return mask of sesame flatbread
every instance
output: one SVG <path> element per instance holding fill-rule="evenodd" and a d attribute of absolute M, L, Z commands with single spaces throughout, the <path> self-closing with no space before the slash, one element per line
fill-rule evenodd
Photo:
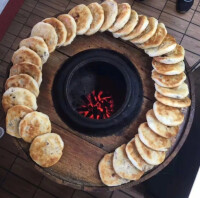
<path fill-rule="evenodd" d="M 114 154 L 112 153 L 108 153 L 110 154 L 105 154 L 103 158 L 101 160 L 98 166 L 99 173 L 101 180 L 105 185 L 110 186 L 116 186 L 124 184 L 129 182 L 129 180 L 121 178 L 122 177 L 118 176 L 114 170 L 113 165 L 113 158 Z"/>
<path fill-rule="evenodd" d="M 128 21 L 130 17 L 131 13 L 131 6 L 127 3 L 120 3 L 122 4 L 118 4 L 118 14 L 114 23 L 109 29 L 110 32 L 115 32 L 119 30 L 124 27 L 124 26 Z"/>
<path fill-rule="evenodd" d="M 174 64 L 167 64 L 167 65 L 163 63 L 158 62 L 154 59 L 153 58 L 152 64 L 153 68 L 159 73 L 165 75 L 175 75 L 180 74 L 185 71 L 185 63 L 182 61 L 178 63 Z"/>
<path fill-rule="evenodd" d="M 149 55 L 150 57 L 161 56 L 170 52 L 174 50 L 175 49 L 177 44 L 175 38 L 169 34 L 168 33 L 160 45 L 157 47 L 145 49 L 145 53 Z"/>
<path fill-rule="evenodd" d="M 145 162 L 138 152 L 135 145 L 135 139 L 133 138 L 126 146 L 126 148 L 125 148 L 127 156 L 131 162 L 135 167 L 141 171 L 144 171 L 145 172 L 153 168 L 153 165 L 151 165 Z"/>
<path fill-rule="evenodd" d="M 179 86 L 186 80 L 186 76 L 184 72 L 180 73 L 182 74 L 174 75 L 166 75 L 160 74 L 154 70 L 152 72 L 152 76 L 151 76 L 152 78 L 156 83 L 157 84 L 162 87 L 170 88 L 174 88 Z"/>
<path fill-rule="evenodd" d="M 60 159 L 62 156 L 64 147 L 64 143 L 62 139 L 58 134 L 54 133 L 47 133 L 49 134 L 44 134 L 39 136 L 35 138 L 31 144 L 29 151 L 30 151 L 30 155 L 33 161 L 37 163 L 39 165 L 43 167 L 50 167 L 57 163 Z"/>
<path fill-rule="evenodd" d="M 156 91 L 157 91 L 164 96 L 178 99 L 182 99 L 186 98 L 189 94 L 189 89 L 187 84 L 186 83 L 182 83 L 180 86 L 173 88 L 168 88 L 162 87 L 158 85 L 155 82 L 155 87 Z"/>
<path fill-rule="evenodd" d="M 22 40 L 19 45 L 20 47 L 24 46 L 29 48 L 37 53 L 41 59 L 43 64 L 46 62 L 49 57 L 49 56 L 48 48 L 44 40 L 43 39 L 43 38 L 36 36 L 32 36 L 34 37 L 30 37 Z"/>
<path fill-rule="evenodd" d="M 167 126 L 176 126 L 180 125 L 183 121 L 184 119 L 184 115 L 179 108 L 173 107 L 168 106 L 161 103 L 157 101 L 156 101 L 153 106 L 153 110 L 156 117 L 161 123 Z"/>
<path fill-rule="evenodd" d="M 115 32 L 113 32 L 113 36 L 116 38 L 122 37 L 127 35 L 131 33 L 136 26 L 138 22 L 138 17 L 139 19 L 137 12 L 133 10 L 131 10 L 131 14 L 129 20 L 122 28 Z"/>
<path fill-rule="evenodd" d="M 149 22 L 147 17 L 142 15 L 139 15 L 139 19 L 137 24 L 136 26 L 130 34 L 120 37 L 124 40 L 131 40 L 135 38 L 141 34 L 146 28 L 148 26 Z"/>
<path fill-rule="evenodd" d="M 65 27 L 65 26 L 61 21 L 54 17 L 50 17 L 52 18 L 47 18 L 42 21 L 46 23 L 47 23 L 53 26 L 57 34 L 58 40 L 57 45 L 58 47 L 63 46 L 66 40 L 67 36 L 68 33 L 66 28 Z"/>
<path fill-rule="evenodd" d="M 23 105 L 18 105 L 11 107 L 8 111 L 6 117 L 6 131 L 8 134 L 17 138 L 21 138 L 21 136 L 19 134 L 19 124 L 21 120 L 25 115 L 33 111 L 33 110 L 28 107 L 27 107 Z"/>
<path fill-rule="evenodd" d="M 26 74 L 31 76 L 38 84 L 39 87 L 42 81 L 42 73 L 38 66 L 30 63 L 22 62 L 23 63 L 16 64 L 11 67 L 10 72 L 10 76 L 22 74 Z"/>
<path fill-rule="evenodd" d="M 155 94 L 155 98 L 160 102 L 166 105 L 173 107 L 181 108 L 188 107 L 191 105 L 191 101 L 188 97 L 181 99 L 172 98 L 165 96 L 164 96 L 158 92 L 156 90 Z"/>
<path fill-rule="evenodd" d="M 64 25 L 67 31 L 67 36 L 64 43 L 61 45 L 66 46 L 72 43 L 73 40 L 75 39 L 76 35 L 77 28 L 76 23 L 74 19 L 71 15 L 67 14 L 61 14 L 63 15 L 59 15 L 58 18 Z"/>
<path fill-rule="evenodd" d="M 16 87 L 12 87 L 5 91 L 4 95 L 3 93 L 2 101 L 2 105 L 5 112 L 7 112 L 8 109 L 16 105 L 24 105 L 34 110 L 38 109 L 37 108 L 36 98 L 35 95 L 28 90 L 23 88 Z"/>
<path fill-rule="evenodd" d="M 158 120 L 155 115 L 153 111 L 153 109 L 152 109 L 147 112 L 146 117 L 149 128 L 159 135 L 165 138 L 170 138 L 176 136 L 178 134 L 179 128 L 178 126 L 167 126 L 163 124 L 159 121 Z"/>
<path fill-rule="evenodd" d="M 104 20 L 103 24 L 100 29 L 100 32 L 103 32 L 109 29 L 114 23 L 118 14 L 118 6 L 116 2 L 112 0 L 108 0 L 104 1 L 101 5 L 103 7 L 104 13 Z"/>
<path fill-rule="evenodd" d="M 159 151 L 166 151 L 171 147 L 171 143 L 170 139 L 165 138 L 157 134 L 149 128 L 148 124 L 145 122 L 140 125 L 138 129 L 138 134 L 141 141 L 148 147 L 154 150 Z"/>
<path fill-rule="evenodd" d="M 159 46 L 163 41 L 167 34 L 167 31 L 165 25 L 163 23 L 159 23 L 157 27 L 157 29 L 155 33 L 150 39 L 145 42 L 141 44 L 137 44 L 137 48 L 138 47 L 142 49 L 154 48 Z"/>
<path fill-rule="evenodd" d="M 51 131 L 51 123 L 48 116 L 47 115 L 40 112 L 38 112 L 34 111 L 26 115 L 21 121 L 19 125 L 19 133 L 22 138 L 25 142 L 32 142 L 33 139 L 38 136 L 46 133 L 50 133 Z"/>
<path fill-rule="evenodd" d="M 71 9 L 68 14 L 72 16 L 73 17 L 75 21 L 77 26 L 77 30 L 76 34 L 78 35 L 82 35 L 86 33 L 88 31 L 93 20 L 92 14 L 90 10 L 86 5 L 82 4 L 81 4 L 79 5 L 78 5 Z"/>
<path fill-rule="evenodd" d="M 88 7 L 90 10 L 92 14 L 93 18 L 93 20 L 88 31 L 85 34 L 89 36 L 90 35 L 92 35 L 99 31 L 99 30 L 101 27 L 104 21 L 104 11 L 101 5 L 96 2 L 89 4 Z"/>
<path fill-rule="evenodd" d="M 121 177 L 125 179 L 132 180 L 138 180 L 144 173 L 145 172 L 141 171 L 134 166 L 128 158 L 125 150 L 126 146 L 126 144 L 124 144 L 122 145 L 116 149 L 115 150 L 113 160 L 113 167 L 116 173 Z"/>
<path fill-rule="evenodd" d="M 140 44 L 145 42 L 149 40 L 155 33 L 157 29 L 158 24 L 158 20 L 153 17 L 149 17 L 148 19 L 149 23 L 145 30 L 138 36 L 135 38 L 129 41 L 132 43 L 135 44 Z"/>
<path fill-rule="evenodd" d="M 184 48 L 180 45 L 177 44 L 175 49 L 172 51 L 162 56 L 154 57 L 155 60 L 161 63 L 168 64 L 175 64 L 180 62 L 184 60 L 185 52 Z"/>
<path fill-rule="evenodd" d="M 20 75 L 16 75 L 9 77 L 6 81 L 5 86 L 5 90 L 9 89 L 11 87 L 19 87 L 24 88 L 30 91 L 37 97 L 38 97 L 39 93 L 39 87 L 36 81 L 30 76 L 26 74 L 18 74 Z"/>
<path fill-rule="evenodd" d="M 166 155 L 166 153 L 162 151 L 156 151 L 149 148 L 143 143 L 142 142 L 140 139 L 138 134 L 136 134 L 135 137 L 135 142 L 136 148 L 141 157 L 149 164 L 153 165 L 157 165 L 161 164 L 164 160 Z"/>
<path fill-rule="evenodd" d="M 34 64 L 41 68 L 42 68 L 42 63 L 41 59 L 38 54 L 34 51 L 24 46 L 22 46 L 22 47 L 18 49 L 18 50 L 13 53 L 12 60 L 13 65 L 23 62 L 26 62 Z"/>
<path fill-rule="evenodd" d="M 31 34 L 31 36 L 38 36 L 43 38 L 48 47 L 48 49 L 49 53 L 50 53 L 54 51 L 57 45 L 58 41 L 58 37 L 54 27 L 51 25 L 47 23 L 42 22 L 38 22 L 32 29 Z"/>

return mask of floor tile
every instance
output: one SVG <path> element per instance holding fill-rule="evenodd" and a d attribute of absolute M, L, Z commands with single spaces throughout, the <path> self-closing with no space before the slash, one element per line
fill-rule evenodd
<path fill-rule="evenodd" d="M 106 191 L 104 192 L 90 192 L 88 193 L 92 195 L 96 198 L 110 198 L 110 197 L 112 193 L 113 192 L 107 191 L 109 192 Z"/>
<path fill-rule="evenodd" d="M 168 28 L 167 27 L 167 32 L 173 36 L 175 37 L 176 41 L 176 42 L 180 44 L 181 41 L 183 37 L 183 34 L 176 31 L 172 29 Z"/>
<path fill-rule="evenodd" d="M 70 1 L 68 0 L 64 0 L 66 1 L 62 0 L 55 0 L 57 1 L 53 0 L 47 0 L 49 1 L 45 0 L 40 0 L 38 1 L 48 6 L 56 9 L 60 11 L 61 12 L 65 11 L 66 8 Z"/>
<path fill-rule="evenodd" d="M 32 13 L 33 13 L 43 18 L 51 17 L 56 15 L 56 14 L 60 13 L 60 11 L 55 9 L 51 7 L 49 7 L 42 3 L 37 3 L 36 7 L 33 9 Z"/>
<path fill-rule="evenodd" d="M 0 76 L 0 90 L 3 90 L 4 86 L 4 78 Z"/>
<path fill-rule="evenodd" d="M 165 13 L 163 12 L 160 17 L 159 21 L 163 22 L 166 26 L 174 30 L 178 30 L 178 32 L 185 33 L 186 30 L 189 24 L 190 23 L 182 19 L 176 18 L 178 17 L 173 16 L 170 14 Z"/>
<path fill-rule="evenodd" d="M 133 9 L 139 13 L 137 14 L 143 14 L 147 16 L 151 16 L 156 18 L 158 19 L 160 15 L 161 11 L 158 10 L 154 8 L 148 6 L 144 4 L 138 2 L 134 2 L 133 7 L 132 5 L 132 9 Z"/>
<path fill-rule="evenodd" d="M 15 17 L 15 21 L 16 21 L 23 24 L 26 22 L 30 14 L 31 13 L 22 9 L 20 9 Z"/>
<path fill-rule="evenodd" d="M 6 150 L 7 150 L 15 155 L 18 155 L 19 151 L 13 141 L 12 137 L 10 135 L 6 134 L 0 139 L 0 147 L 5 149 Z"/>
<path fill-rule="evenodd" d="M 40 187 L 46 191 L 47 191 L 52 194 L 59 198 L 63 198 L 63 194 L 65 197 L 66 198 L 71 198 L 71 194 L 72 195 L 74 191 L 73 189 L 63 185 L 60 185 L 52 181 L 45 177 L 44 177 L 40 185 Z"/>
<path fill-rule="evenodd" d="M 200 54 L 200 41 L 197 40 L 189 37 L 185 35 L 181 43 L 185 48 L 186 49 L 197 54 Z"/>
<path fill-rule="evenodd" d="M 9 49 L 9 48 L 4 46 L 0 44 L 0 60 L 4 60 L 3 59 L 8 51 Z"/>
<path fill-rule="evenodd" d="M 24 180 L 20 179 L 22 178 L 17 177 L 14 175 L 9 173 L 6 179 L 6 180 L 2 186 L 4 188 L 9 191 L 13 192 L 13 193 L 21 198 L 32 198 L 32 197 L 34 194 L 36 190 L 36 188 L 32 185 Z"/>
<path fill-rule="evenodd" d="M 7 174 L 7 171 L 5 169 L 1 168 L 0 169 L 0 187 L 5 178 Z M 1 194 L 0 193 L 0 195 L 1 195 Z"/>
<path fill-rule="evenodd" d="M 43 17 L 33 14 L 32 13 L 26 23 L 26 26 L 30 26 L 28 27 L 32 29 L 33 26 L 37 23 L 43 20 Z"/>
<path fill-rule="evenodd" d="M 198 12 L 196 11 L 192 19 L 192 23 L 193 23 L 200 26 L 200 12 Z"/>
<path fill-rule="evenodd" d="M 77 5 L 77 4 L 71 1 L 68 5 L 66 9 L 68 11 Z"/>
<path fill-rule="evenodd" d="M 200 13 L 200 3 L 197 8 L 197 12 L 198 10 Z"/>
<path fill-rule="evenodd" d="M 114 192 L 111 198 L 129 198 L 132 197 L 120 191 L 114 191 Z"/>
<path fill-rule="evenodd" d="M 82 4 L 82 3 L 86 5 L 91 4 L 89 3 L 96 2 L 100 3 L 104 0 L 95 0 L 97 1 L 91 0 L 73 0 L 71 1 L 77 4 Z M 129 3 L 129 0 L 125 1 Z"/>
<path fill-rule="evenodd" d="M 0 160 L 1 158 L 0 162 L 0 166 L 1 168 L 5 168 L 5 169 L 9 170 L 13 164 L 13 163 L 15 160 L 16 156 L 1 148 L 0 149 Z"/>
<path fill-rule="evenodd" d="M 176 4 L 170 1 L 168 1 L 165 6 L 164 10 L 163 11 L 167 13 L 171 14 L 177 17 L 184 19 L 184 20 L 191 21 L 192 17 L 194 13 L 194 10 L 190 9 L 189 11 L 184 14 L 181 14 L 176 11 Z"/>
<path fill-rule="evenodd" d="M 165 5 L 167 0 L 158 0 L 160 1 L 156 0 L 147 0 L 143 2 L 145 4 L 151 6 L 160 10 L 162 10 L 163 9 Z"/>
<path fill-rule="evenodd" d="M 200 54 L 199 56 L 193 53 L 186 50 L 185 51 L 186 55 L 185 56 L 186 60 L 187 60 L 190 67 L 194 65 L 199 59 L 200 61 Z"/>
<path fill-rule="evenodd" d="M 16 36 L 7 32 L 6 34 L 5 32 L 5 34 L 1 41 L 0 40 L 0 44 L 1 44 L 9 48 L 11 47 L 16 37 Z"/>
<path fill-rule="evenodd" d="M 0 76 L 5 77 L 6 77 L 8 70 L 8 65 L 10 64 L 6 63 L 8 62 L 2 61 L 0 63 Z"/>
<path fill-rule="evenodd" d="M 199 2 L 199 0 L 194 0 L 194 3 L 191 9 L 195 10 Z M 176 3 L 176 0 L 169 0 L 171 1 L 175 3 Z"/>
<path fill-rule="evenodd" d="M 83 191 L 76 190 L 72 197 L 73 198 L 93 198 L 93 196 L 92 196 L 87 193 Z"/>
<path fill-rule="evenodd" d="M 17 36 L 21 30 L 23 26 L 24 25 L 16 21 L 12 21 L 12 22 L 7 31 L 8 32 L 12 34 Z"/>
<path fill-rule="evenodd" d="M 187 35 L 197 39 L 200 40 L 200 26 L 194 25 L 195 24 L 190 24 L 188 28 L 186 33 Z M 200 54 L 200 50 L 199 48 L 199 52 Z"/>
<path fill-rule="evenodd" d="M 32 198 L 53 198 L 56 197 L 42 190 L 38 189 L 34 197 Z M 64 196 L 63 195 L 63 197 L 64 197 Z"/>
<path fill-rule="evenodd" d="M 39 185 L 43 177 L 43 175 L 35 169 L 34 169 L 33 165 L 26 161 L 22 159 L 18 158 L 17 158 L 11 170 L 11 171 L 17 175 L 21 176 L 22 177 L 28 181 L 34 184 L 35 185 Z"/>
<path fill-rule="evenodd" d="M 26 38 L 30 36 L 31 30 L 32 28 L 25 25 L 25 27 L 24 25 L 21 31 L 20 30 L 19 37 L 22 38 Z M 34 22 L 34 24 L 35 24 L 35 23 Z"/>
<path fill-rule="evenodd" d="M 16 37 L 11 47 L 11 49 L 16 50 L 19 48 L 19 44 L 22 39 L 23 38 L 17 37 Z"/>
<path fill-rule="evenodd" d="M 18 197 L 8 192 L 1 188 L 0 189 L 0 196 L 3 198 L 16 198 Z"/>
<path fill-rule="evenodd" d="M 37 3 L 37 0 L 25 0 L 21 8 L 29 12 L 31 12 Z"/>
<path fill-rule="evenodd" d="M 144 184 L 138 184 L 140 185 L 134 186 L 133 187 L 126 189 L 120 191 L 127 193 L 125 194 L 128 194 L 132 197 L 142 198 L 146 198 L 144 197 L 145 189 L 143 185 Z"/>
<path fill-rule="evenodd" d="M 11 59 L 13 55 L 14 51 L 15 50 L 9 49 L 3 60 L 8 63 L 11 63 Z"/>

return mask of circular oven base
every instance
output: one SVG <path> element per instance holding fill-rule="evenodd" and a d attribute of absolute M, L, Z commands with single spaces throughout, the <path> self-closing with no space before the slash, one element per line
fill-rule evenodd
<path fill-rule="evenodd" d="M 146 173 L 141 179 L 116 187 L 107 187 L 102 184 L 98 172 L 98 163 L 105 153 L 114 151 L 119 146 L 124 143 L 127 143 L 137 133 L 138 125 L 145 121 L 146 112 L 151 109 L 154 101 L 154 84 L 151 78 L 151 72 L 152 68 L 151 63 L 151 59 L 140 50 L 118 39 L 114 38 L 108 34 L 101 34 L 99 33 L 89 37 L 85 36 L 77 37 L 71 45 L 67 47 L 60 48 L 53 53 L 43 68 L 43 81 L 38 99 L 38 110 L 49 115 L 52 122 L 52 132 L 58 133 L 63 139 L 65 146 L 61 160 L 56 164 L 49 168 L 42 168 L 32 162 L 29 156 L 29 144 L 26 143 L 19 139 L 14 139 L 19 148 L 24 150 L 31 162 L 38 170 L 51 179 L 57 182 L 77 189 L 89 191 L 98 190 L 114 190 L 121 189 L 133 186 L 146 180 L 156 174 L 169 164 L 176 155 L 182 146 L 190 130 L 194 114 L 195 99 L 194 96 L 194 86 L 189 72 L 187 80 L 190 90 L 190 97 L 192 101 L 192 106 L 188 108 L 185 114 L 185 118 L 178 135 L 174 141 L 173 145 L 167 154 L 166 160 L 161 165 L 157 166 L 152 170 Z M 123 54 L 131 60 L 137 69 L 141 77 L 142 81 L 144 94 L 142 108 L 136 119 L 120 134 L 100 138 L 83 135 L 71 129 L 60 119 L 55 110 L 52 99 L 51 92 L 54 78 L 57 71 L 65 60 L 69 57 L 82 51 L 94 48 L 102 48 L 111 49 Z M 185 62 L 187 67 L 189 65 Z"/>

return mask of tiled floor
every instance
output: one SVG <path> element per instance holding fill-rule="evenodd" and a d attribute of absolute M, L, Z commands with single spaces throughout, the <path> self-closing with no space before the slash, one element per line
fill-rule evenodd
<path fill-rule="evenodd" d="M 0 140 L 0 198 L 7 198 L 19 197 L 26 198 L 51 198 L 55 197 L 62 198 L 90 198 L 94 197 L 101 198 L 121 198 L 136 197 L 135 193 L 139 194 L 141 191 L 141 195 L 137 197 L 145 197 L 142 185 L 135 188 L 128 189 L 122 193 L 122 191 L 98 193 L 90 193 L 74 190 L 70 188 L 53 183 L 31 167 L 23 152 L 17 150 L 10 137 L 6 135 Z M 200 0 L 195 0 L 194 4 L 191 10 L 184 15 L 178 14 L 175 10 L 175 0 L 146 0 L 142 2 L 139 2 L 131 0 L 116 0 L 119 2 L 129 2 L 135 10 L 142 14 L 155 17 L 164 23 L 168 28 L 168 32 L 176 38 L 177 42 L 184 46 L 186 50 L 186 58 L 191 66 L 200 59 Z M 7 68 L 14 50 L 16 50 L 21 39 L 26 38 L 29 34 L 32 26 L 46 17 L 49 17 L 69 9 L 77 4 L 83 3 L 87 4 L 94 1 L 92 0 L 73 0 L 69 1 L 65 0 L 25 0 L 23 5 L 12 22 L 4 37 L 0 43 L 0 94 L 3 87 L 3 80 L 5 77 Z M 0 114 L 0 121 L 2 117 Z M 101 0 L 96 1 L 101 2 Z"/>

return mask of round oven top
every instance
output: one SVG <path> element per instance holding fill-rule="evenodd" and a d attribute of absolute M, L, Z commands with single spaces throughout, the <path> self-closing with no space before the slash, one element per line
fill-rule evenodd
<path fill-rule="evenodd" d="M 64 122 L 72 128 L 82 133 L 93 136 L 102 136 L 109 135 L 120 132 L 125 127 L 129 125 L 132 120 L 136 117 L 141 107 L 143 95 L 141 79 L 133 63 L 125 56 L 115 51 L 106 49 L 93 49 L 91 50 L 86 50 L 77 54 L 70 58 L 62 65 L 55 77 L 52 92 L 53 100 L 57 112 Z"/>

